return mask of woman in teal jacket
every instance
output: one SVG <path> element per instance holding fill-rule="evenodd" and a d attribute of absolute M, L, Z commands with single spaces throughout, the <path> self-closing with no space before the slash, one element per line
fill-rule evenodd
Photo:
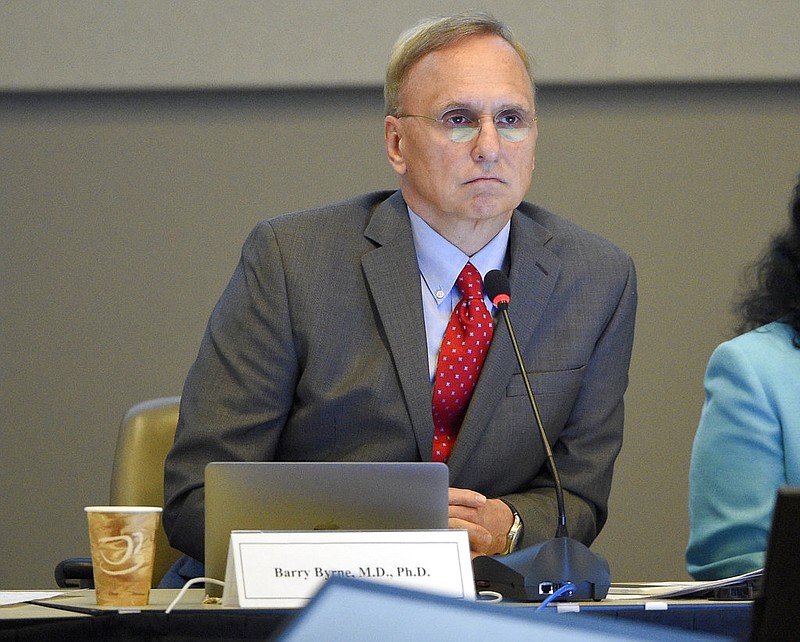
<path fill-rule="evenodd" d="M 708 580 L 729 577 L 760 568 L 763 564 L 777 489 L 785 485 L 800 485 L 800 186 L 798 182 L 791 205 L 789 226 L 773 239 L 766 254 L 754 267 L 757 284 L 738 305 L 741 321 L 738 336 L 718 346 L 710 358 L 705 378 L 706 397 L 692 452 L 689 482 L 689 506 L 690 534 L 686 554 L 687 571 L 697 580 Z"/>

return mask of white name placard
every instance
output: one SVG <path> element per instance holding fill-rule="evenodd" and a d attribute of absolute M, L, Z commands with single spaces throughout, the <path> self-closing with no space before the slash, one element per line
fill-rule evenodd
<path fill-rule="evenodd" d="M 231 535 L 223 596 L 223 605 L 244 608 L 297 608 L 305 606 L 326 580 L 337 575 L 351 578 L 388 583 L 406 588 L 464 599 L 476 599 L 468 538 L 465 530 L 440 529 L 436 530 L 372 531 L 233 531 Z"/>

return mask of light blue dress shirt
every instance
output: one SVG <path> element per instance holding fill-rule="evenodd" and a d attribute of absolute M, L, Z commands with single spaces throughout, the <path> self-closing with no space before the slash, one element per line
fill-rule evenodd
<path fill-rule="evenodd" d="M 451 314 L 461 297 L 455 285 L 459 274 L 467 262 L 471 262 L 483 277 L 492 269 L 502 269 L 506 255 L 510 230 L 510 220 L 498 234 L 485 246 L 471 257 L 467 255 L 439 234 L 409 208 L 409 213 L 415 247 L 419 266 L 431 382 L 434 378 L 441 344 Z M 488 297 L 483 297 L 488 309 L 494 315 L 494 307 Z"/>
<path fill-rule="evenodd" d="M 710 357 L 705 377 L 706 398 L 693 446 L 689 482 L 689 504 L 690 534 L 686 553 L 687 571 L 698 580 L 713 580 L 740 574 L 763 567 L 777 491 L 782 485 L 800 485 L 800 350 L 793 345 L 794 331 L 788 324 L 773 322 L 721 344 Z"/>

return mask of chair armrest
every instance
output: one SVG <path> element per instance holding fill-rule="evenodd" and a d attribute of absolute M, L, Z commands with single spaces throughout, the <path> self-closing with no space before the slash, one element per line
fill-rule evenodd
<path fill-rule="evenodd" d="M 94 584 L 92 564 L 91 558 L 69 558 L 63 560 L 56 565 L 54 572 L 55 580 L 59 588 L 94 588 Z"/>

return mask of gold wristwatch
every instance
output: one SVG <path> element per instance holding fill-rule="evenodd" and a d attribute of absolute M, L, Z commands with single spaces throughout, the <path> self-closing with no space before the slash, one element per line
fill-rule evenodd
<path fill-rule="evenodd" d="M 522 534 L 523 524 L 520 514 L 512 504 L 505 500 L 501 499 L 510 509 L 513 514 L 513 522 L 507 534 L 506 544 L 504 550 L 499 554 L 503 555 L 507 555 L 515 550 L 517 544 Z"/>

